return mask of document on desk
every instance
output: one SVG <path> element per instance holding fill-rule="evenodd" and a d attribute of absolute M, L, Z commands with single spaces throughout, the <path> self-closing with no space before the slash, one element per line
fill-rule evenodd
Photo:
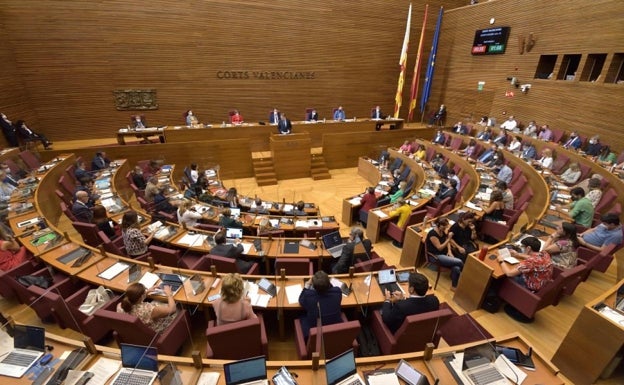
<path fill-rule="evenodd" d="M 498 249 L 498 253 L 502 258 L 503 256 L 504 261 L 510 264 L 517 264 L 521 261 L 516 258 L 512 256 L 511 255 L 509 249 L 505 247 L 503 247 Z"/>
<path fill-rule="evenodd" d="M 374 373 L 366 376 L 366 380 L 369 385 L 400 385 L 397 375 L 393 372 L 389 372 L 385 373 Z"/>
<path fill-rule="evenodd" d="M 495 365 L 498 370 L 506 377 L 519 385 L 521 385 L 528 375 L 521 370 L 517 366 L 507 359 L 504 354 L 500 354 L 495 361 Z"/>
<path fill-rule="evenodd" d="M 144 287 L 148 289 L 154 286 L 160 279 L 160 277 L 156 274 L 152 273 L 148 271 L 149 272 L 145 272 L 139 281 Z"/>
<path fill-rule="evenodd" d="M 194 234 L 186 233 L 181 239 L 176 242 L 180 244 L 185 244 L 189 246 L 198 246 L 202 245 L 206 238 L 206 236 L 202 234 Z"/>
<path fill-rule="evenodd" d="M 243 242 L 240 243 L 243 248 L 243 254 L 249 254 L 250 251 L 252 246 L 253 246 L 253 243 Z"/>
<path fill-rule="evenodd" d="M 309 227 L 308 222 L 307 220 L 297 220 L 295 223 L 295 228 L 307 228 Z"/>
<path fill-rule="evenodd" d="M 287 295 L 288 304 L 294 304 L 298 303 L 299 299 L 299 297 L 304 287 L 300 284 L 295 284 L 293 285 L 289 285 L 285 287 L 286 297 Z"/>
<path fill-rule="evenodd" d="M 357 196 L 352 198 L 348 201 L 351 205 L 357 205 L 361 204 L 361 197 Z"/>
<path fill-rule="evenodd" d="M 372 212 L 376 215 L 380 217 L 381 218 L 386 218 L 389 216 L 381 210 L 373 210 Z"/>
<path fill-rule="evenodd" d="M 483 211 L 484 210 L 480 207 L 476 205 L 469 201 L 465 203 L 466 207 L 470 208 L 471 209 L 479 211 Z"/>
<path fill-rule="evenodd" d="M 259 293 L 259 286 L 255 283 L 246 280 L 245 285 L 245 289 L 247 292 L 247 296 L 250 300 L 251 305 L 253 306 L 266 308 L 269 302 L 272 297 L 268 294 L 263 294 Z M 278 285 L 277 290 L 278 294 L 280 288 Z"/>
<path fill-rule="evenodd" d="M 100 357 L 96 362 L 96 363 L 89 368 L 89 372 L 93 373 L 95 375 L 88 381 L 89 385 L 102 385 L 106 384 L 109 379 L 120 369 L 121 363 L 119 360 L 112 359 L 104 357 Z"/>
<path fill-rule="evenodd" d="M 197 385 L 217 385 L 220 375 L 220 373 L 216 372 L 202 372 L 197 382 Z"/>

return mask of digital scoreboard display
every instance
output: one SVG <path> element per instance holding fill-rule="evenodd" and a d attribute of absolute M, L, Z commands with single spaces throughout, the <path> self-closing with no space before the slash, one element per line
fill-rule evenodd
<path fill-rule="evenodd" d="M 510 27 L 495 27 L 476 31 L 471 53 L 474 55 L 503 54 L 505 51 L 509 35 Z"/>

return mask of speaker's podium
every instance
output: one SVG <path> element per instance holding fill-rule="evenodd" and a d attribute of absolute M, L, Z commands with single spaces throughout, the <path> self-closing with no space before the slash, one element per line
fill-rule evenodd
<path fill-rule="evenodd" d="M 311 173 L 311 139 L 309 133 L 303 131 L 302 133 L 282 134 L 271 134 L 270 143 L 275 172 L 278 180 L 293 179 L 297 178 L 310 177 Z"/>

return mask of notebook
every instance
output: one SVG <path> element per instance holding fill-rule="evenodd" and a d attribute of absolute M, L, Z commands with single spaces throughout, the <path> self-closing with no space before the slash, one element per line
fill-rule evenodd
<path fill-rule="evenodd" d="M 355 357 L 353 349 L 350 349 L 345 352 L 327 361 L 325 365 L 326 373 L 327 385 L 343 385 L 347 384 L 354 385 L 363 385 L 364 383 L 358 373 L 355 361 Z"/>
<path fill-rule="evenodd" d="M 266 363 L 266 357 L 262 356 L 250 358 L 224 364 L 223 368 L 224 372 L 226 385 L 256 385 L 264 384 L 268 385 Z"/>
<path fill-rule="evenodd" d="M 13 339 L 14 349 L 0 361 L 0 375 L 19 378 L 23 376 L 34 363 L 43 355 L 45 347 L 45 328 L 25 325 L 15 325 L 13 329 L 14 336 Z"/>
<path fill-rule="evenodd" d="M 157 349 L 153 347 L 135 345 L 120 343 L 121 359 L 123 368 L 118 371 L 114 379 L 110 384 L 115 385 L 125 385 L 129 384 L 136 385 L 151 385 L 154 381 L 158 373 Z"/>
<path fill-rule="evenodd" d="M 497 368 L 494 363 L 494 353 L 492 348 L 489 344 L 484 344 L 466 349 L 464 353 L 464 358 L 462 366 L 462 373 L 471 385 L 507 385 L 510 383 Z"/>
<path fill-rule="evenodd" d="M 345 244 L 342 239 L 338 230 L 334 232 L 323 235 L 322 240 L 323 244 L 325 248 L 332 256 L 332 257 L 336 258 L 340 257 L 343 248 Z"/>

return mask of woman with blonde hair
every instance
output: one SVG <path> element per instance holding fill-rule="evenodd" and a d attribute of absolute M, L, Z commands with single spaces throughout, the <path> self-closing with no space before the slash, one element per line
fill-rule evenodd
<path fill-rule="evenodd" d="M 572 185 L 578 182 L 580 178 L 582 173 L 578 164 L 575 162 L 570 164 L 566 170 L 560 175 L 561 181 L 567 185 Z"/>
<path fill-rule="evenodd" d="M 179 224 L 188 228 L 194 228 L 198 224 L 199 220 L 208 218 L 207 214 L 201 214 L 197 212 L 192 201 L 184 199 L 182 203 L 179 207 L 177 211 L 177 215 Z"/>
<path fill-rule="evenodd" d="M 176 317 L 176 306 L 170 286 L 165 285 L 163 288 L 164 293 L 167 298 L 167 305 L 158 305 L 153 302 L 145 302 L 148 292 L 142 284 L 137 282 L 129 285 L 126 290 L 125 295 L 117 307 L 117 312 L 131 314 L 136 316 L 145 324 L 156 332 L 160 332 L 166 329 Z"/>
<path fill-rule="evenodd" d="M 213 302 L 213 307 L 216 317 L 217 325 L 221 325 L 235 322 L 243 320 L 257 318 L 256 314 L 254 313 L 250 302 L 247 298 L 243 298 L 244 290 L 244 282 L 238 273 L 231 273 L 223 277 L 220 293 L 221 297 Z"/>

